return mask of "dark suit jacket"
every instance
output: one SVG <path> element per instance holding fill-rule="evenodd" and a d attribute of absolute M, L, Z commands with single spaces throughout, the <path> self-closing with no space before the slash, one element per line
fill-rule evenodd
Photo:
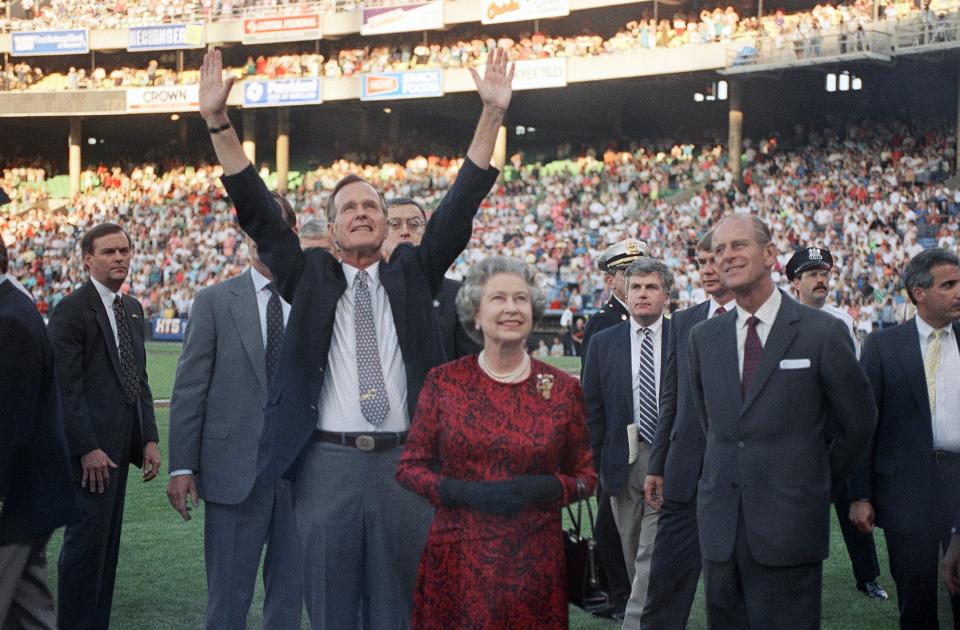
<path fill-rule="evenodd" d="M 694 402 L 706 433 L 706 448 L 698 491 L 697 508 L 702 554 L 706 560 L 724 562 L 732 558 L 738 525 L 738 514 L 742 510 L 750 552 L 759 563 L 769 566 L 790 566 L 819 562 L 828 557 L 831 478 L 824 409 L 828 406 L 850 453 L 862 453 L 876 424 L 876 412 L 869 382 L 847 341 L 849 334 L 843 323 L 830 315 L 802 305 L 782 293 L 782 303 L 765 344 L 757 371 L 745 399 L 741 393 L 736 333 L 738 312 L 734 310 L 696 325 L 690 334 L 689 355 Z"/>
<path fill-rule="evenodd" d="M 627 426 L 635 421 L 632 380 L 631 339 L 630 321 L 624 321 L 597 334 L 591 342 L 583 371 L 582 385 L 595 468 L 599 474 L 604 490 L 611 495 L 618 495 L 624 488 L 627 480 L 629 448 L 626 434 Z M 663 318 L 661 333 L 661 385 L 659 389 L 661 398 L 672 325 L 670 318 Z"/>
<path fill-rule="evenodd" d="M 53 348 L 42 319 L 33 303 L 9 282 L 1 282 L 0 287 L 0 420 L 0 497 L 5 497 L 5 504 L 0 517 L 0 545 L 40 536 L 72 521 L 77 513 L 62 421 L 60 398 L 55 374 Z"/>
<path fill-rule="evenodd" d="M 456 306 L 456 296 L 462 284 L 455 280 L 445 277 L 442 282 L 440 292 L 433 301 L 439 320 L 442 341 L 447 360 L 451 361 L 461 357 L 477 353 L 481 350 L 481 346 L 469 337 L 460 321 Z"/>
<path fill-rule="evenodd" d="M 337 304 L 347 286 L 341 263 L 325 250 L 302 251 L 297 237 L 275 211 L 274 201 L 253 166 L 222 180 L 235 205 L 240 225 L 256 242 L 261 259 L 268 265 L 282 296 L 292 305 L 276 374 L 269 389 L 258 461 L 258 475 L 270 483 L 288 471 L 312 436 L 318 420 L 318 402 L 329 353 Z M 381 262 L 379 275 L 390 302 L 406 372 L 408 411 L 411 419 L 427 372 L 446 360 L 432 301 L 439 292 L 445 272 L 469 242 L 475 212 L 497 178 L 497 169 L 482 170 L 466 159 L 453 185 L 428 223 L 421 246 L 399 245 L 388 262 Z"/>
<path fill-rule="evenodd" d="M 689 376 L 689 362 L 687 349 L 690 333 L 693 327 L 707 318 L 710 304 L 709 299 L 699 305 L 674 313 L 671 322 L 671 331 L 665 370 L 661 380 L 660 413 L 656 438 L 651 452 L 648 474 L 664 476 L 664 497 L 670 501 L 687 502 L 694 498 L 700 474 L 705 444 L 705 436 L 693 402 Z"/>
<path fill-rule="evenodd" d="M 607 302 L 604 306 L 587 320 L 584 330 L 581 352 L 581 357 L 586 357 L 588 352 L 589 343 L 593 336 L 602 331 L 625 321 L 629 318 L 629 314 L 626 308 L 611 294 Z"/>
<path fill-rule="evenodd" d="M 916 319 L 912 318 L 900 325 L 871 334 L 864 343 L 860 360 L 872 384 L 879 420 L 868 449 L 849 484 L 851 499 L 868 499 L 873 502 L 877 525 L 885 530 L 906 534 L 915 533 L 924 524 L 918 515 L 928 514 L 931 502 L 939 500 L 932 492 L 932 481 L 935 477 L 932 421 Z M 960 322 L 953 322 L 955 338 L 960 339 Z"/>
<path fill-rule="evenodd" d="M 129 295 L 122 296 L 132 340 L 135 362 L 140 374 L 141 389 L 136 405 L 136 420 L 131 423 L 123 401 L 119 356 L 105 307 L 91 280 L 59 302 L 50 317 L 50 328 L 57 355 L 57 372 L 61 388 L 68 448 L 75 465 L 84 454 L 99 448 L 119 466 L 129 463 L 142 467 L 144 444 L 159 441 L 154 414 L 152 394 L 148 383 L 144 343 L 147 325 L 140 302 Z"/>

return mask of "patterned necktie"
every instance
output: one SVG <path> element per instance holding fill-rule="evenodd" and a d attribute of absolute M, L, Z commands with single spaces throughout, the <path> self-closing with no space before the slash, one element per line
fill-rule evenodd
<path fill-rule="evenodd" d="M 648 328 L 641 328 L 638 332 L 643 336 L 640 355 L 640 365 L 638 374 L 639 388 L 639 405 L 636 411 L 636 421 L 639 433 L 649 444 L 653 443 L 658 421 L 658 406 L 654 364 L 653 341 L 653 331 Z"/>
<path fill-rule="evenodd" d="M 282 306 L 278 291 L 273 282 L 265 286 L 270 292 L 270 297 L 267 304 L 266 313 L 267 341 L 265 352 L 265 366 L 268 386 L 271 382 L 279 360 L 281 343 L 284 329 Z"/>
<path fill-rule="evenodd" d="M 717 307 L 717 308 L 714 312 L 713 316 L 715 317 L 723 314 L 727 312 L 724 306 L 721 305 Z"/>
<path fill-rule="evenodd" d="M 747 319 L 747 334 L 744 348 L 743 369 L 741 384 L 742 395 L 745 397 L 749 391 L 752 380 L 759 364 L 762 348 L 759 336 L 756 328 L 760 321 L 757 317 L 752 316 Z"/>
<path fill-rule="evenodd" d="M 947 334 L 947 330 L 936 330 L 931 333 L 929 337 L 926 355 L 924 362 L 924 368 L 931 414 L 932 418 L 936 413 L 936 380 L 942 353 L 942 340 Z"/>
<path fill-rule="evenodd" d="M 368 284 L 369 276 L 366 271 L 362 270 L 357 273 L 355 284 L 355 327 L 359 388 L 359 401 L 362 412 L 367 421 L 378 428 L 383 424 L 389 411 L 389 402 L 387 398 L 378 347 L 370 294 Z"/>
<path fill-rule="evenodd" d="M 118 353 L 120 361 L 121 382 L 124 403 L 135 403 L 140 391 L 140 385 L 138 373 L 134 356 L 131 335 L 124 307 L 120 296 L 117 295 L 113 303 L 113 311 L 117 328 L 118 344 Z"/>

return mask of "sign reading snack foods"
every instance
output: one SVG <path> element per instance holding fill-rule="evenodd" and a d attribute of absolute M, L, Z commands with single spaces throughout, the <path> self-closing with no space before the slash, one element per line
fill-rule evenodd
<path fill-rule="evenodd" d="M 376 73 L 361 74 L 362 86 L 361 100 L 387 100 L 438 97 L 443 95 L 442 70 L 425 70 L 421 71 Z"/>

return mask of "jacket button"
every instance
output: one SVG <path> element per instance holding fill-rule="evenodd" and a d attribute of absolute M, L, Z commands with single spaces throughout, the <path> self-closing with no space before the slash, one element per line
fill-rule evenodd
<path fill-rule="evenodd" d="M 737 444 L 738 448 L 742 449 L 745 447 L 745 443 L 743 441 L 739 441 Z"/>
<path fill-rule="evenodd" d="M 312 411 L 316 411 L 317 410 L 317 406 L 311 403 L 310 408 Z"/>

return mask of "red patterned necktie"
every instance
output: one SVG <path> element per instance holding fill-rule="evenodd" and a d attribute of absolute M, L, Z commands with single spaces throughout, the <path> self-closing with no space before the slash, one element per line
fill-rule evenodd
<path fill-rule="evenodd" d="M 746 397 L 759 363 L 762 350 L 762 346 L 756 328 L 760 321 L 757 317 L 752 316 L 747 319 L 747 334 L 744 348 L 743 369 L 741 384 L 742 395 Z"/>
<path fill-rule="evenodd" d="M 718 316 L 723 314 L 726 313 L 726 309 L 721 305 L 717 307 L 717 308 L 714 312 L 713 317 Z"/>

